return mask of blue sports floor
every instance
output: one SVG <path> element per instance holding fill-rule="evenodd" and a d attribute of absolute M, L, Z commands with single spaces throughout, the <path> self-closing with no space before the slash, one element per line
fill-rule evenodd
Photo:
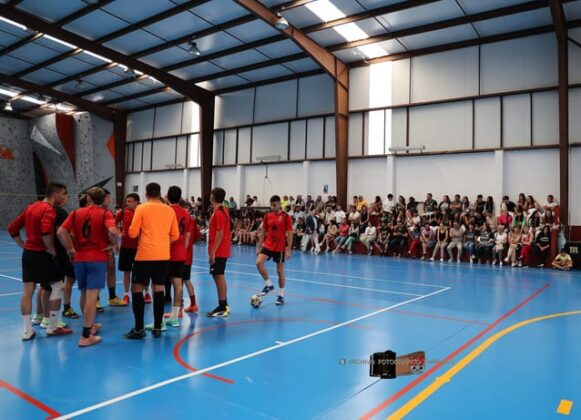
<path fill-rule="evenodd" d="M 180 329 L 171 329 L 160 339 L 147 338 L 138 342 L 122 340 L 121 335 L 133 326 L 132 308 L 109 308 L 97 318 L 103 325 L 101 345 L 84 349 L 77 347 L 82 320 L 72 320 L 73 336 L 47 338 L 41 329 L 33 342 L 21 342 L 20 292 L 20 249 L 4 234 L 0 235 L 0 419 L 40 419 L 50 417 L 100 419 L 200 418 L 363 419 L 407 416 L 419 419 L 461 419 L 520 418 L 524 419 L 581 418 L 581 273 L 447 264 L 362 256 L 294 254 L 287 266 L 286 306 L 274 306 L 275 295 L 268 296 L 260 309 L 252 309 L 247 299 L 264 285 L 254 266 L 255 255 L 251 247 L 234 247 L 227 271 L 231 316 L 227 320 L 185 315 Z M 368 355 L 389 349 L 401 354 L 424 350 L 429 363 L 424 374 L 388 380 L 369 378 Z M 215 287 L 207 271 L 206 251 L 203 245 L 196 246 L 193 278 L 201 314 L 216 305 Z M 152 319 L 152 307 L 147 305 L 146 321 Z M 74 307 L 78 309 L 78 292 L 74 291 Z M 274 265 L 268 265 L 275 282 Z"/>

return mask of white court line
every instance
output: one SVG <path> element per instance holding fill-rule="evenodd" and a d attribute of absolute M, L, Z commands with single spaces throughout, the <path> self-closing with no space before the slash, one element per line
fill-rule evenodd
<path fill-rule="evenodd" d="M 0 294 L 0 297 L 12 296 L 17 295 L 21 295 L 24 293 L 22 292 L 14 292 L 12 293 L 8 293 Z"/>
<path fill-rule="evenodd" d="M 265 348 L 255 352 L 251 353 L 202 369 L 162 381 L 97 404 L 58 417 L 54 420 L 62 420 L 74 418 L 114 404 L 119 402 L 180 381 L 244 361 L 258 356 L 317 336 L 338 329 L 391 310 L 396 308 L 446 291 L 450 289 L 449 286 L 437 291 L 401 302 L 365 315 L 314 332 L 276 345 Z"/>
<path fill-rule="evenodd" d="M 401 284 L 422 286 L 436 288 L 443 288 L 447 286 L 429 284 L 425 283 L 418 283 L 402 281 L 391 280 L 385 279 L 375 279 L 366 277 L 347 275 L 335 273 L 322 272 L 291 269 L 285 267 L 285 271 L 292 272 L 296 272 L 312 274 L 319 275 L 327 275 L 341 277 L 357 279 L 361 279 L 370 281 L 394 283 Z M 255 265 L 251 264 L 236 263 L 229 260 L 228 264 L 245 266 L 252 267 L 256 267 Z M 194 260 L 201 261 L 205 261 L 204 259 L 194 258 Z"/>
<path fill-rule="evenodd" d="M 288 277 L 286 279 L 294 282 L 298 282 L 310 284 L 322 285 L 341 288 L 355 289 L 357 290 L 370 291 L 378 293 L 391 294 L 406 296 L 423 296 L 418 294 L 385 290 L 368 288 L 330 283 L 305 280 Z M 261 277 L 260 274 L 229 270 L 226 270 L 227 273 L 241 274 L 244 275 L 256 277 Z M 202 267 L 192 265 L 192 267 L 200 268 Z"/>
<path fill-rule="evenodd" d="M 0 273 L 0 277 L 8 278 L 9 279 L 16 280 L 20 282 L 22 282 L 22 280 L 23 279 L 14 277 L 1 274 Z"/>

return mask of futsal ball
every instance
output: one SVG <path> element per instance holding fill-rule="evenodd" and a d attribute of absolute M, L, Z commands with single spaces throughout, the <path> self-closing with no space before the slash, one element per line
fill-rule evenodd
<path fill-rule="evenodd" d="M 252 295 L 250 299 L 250 302 L 251 306 L 255 308 L 259 308 L 262 302 L 262 300 L 261 296 L 257 295 Z"/>

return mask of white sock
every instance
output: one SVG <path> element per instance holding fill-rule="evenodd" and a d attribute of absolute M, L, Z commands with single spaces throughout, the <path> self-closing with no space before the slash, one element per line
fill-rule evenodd
<path fill-rule="evenodd" d="M 284 297 L 284 293 L 285 289 L 284 288 L 280 288 L 279 291 L 278 295 Z"/>
<path fill-rule="evenodd" d="M 269 287 L 273 286 L 273 285 L 270 279 L 269 279 L 265 280 L 266 287 L 267 286 Z"/>
<path fill-rule="evenodd" d="M 31 331 L 32 329 L 31 315 L 22 315 L 22 319 L 24 328 L 24 332 L 27 333 Z"/>
<path fill-rule="evenodd" d="M 58 318 L 59 312 L 58 310 L 56 311 L 51 310 L 50 313 L 49 328 L 51 331 L 57 328 L 58 326 Z"/>
<path fill-rule="evenodd" d="M 179 316 L 180 307 L 175 307 L 174 305 L 172 312 L 172 318 L 177 319 Z"/>

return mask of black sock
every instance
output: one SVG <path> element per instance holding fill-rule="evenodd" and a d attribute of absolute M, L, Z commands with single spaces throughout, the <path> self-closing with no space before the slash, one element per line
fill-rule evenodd
<path fill-rule="evenodd" d="M 91 331 L 91 327 L 83 327 L 83 329 L 82 334 L 83 338 L 89 338 L 90 336 Z"/>
<path fill-rule="evenodd" d="M 144 310 L 145 304 L 143 294 L 141 291 L 136 293 L 132 293 L 132 305 L 135 321 L 135 331 L 142 331 L 144 328 Z"/>
<path fill-rule="evenodd" d="M 66 311 L 71 308 L 71 305 L 69 304 L 65 304 L 67 303 L 63 304 L 63 308 L 65 312 Z"/>
<path fill-rule="evenodd" d="M 227 305 L 227 300 L 219 300 L 219 306 L 221 309 L 225 309 L 228 304 Z"/>
<path fill-rule="evenodd" d="M 109 292 L 109 299 L 114 299 L 116 297 L 115 288 L 116 287 L 110 287 L 108 288 Z"/>
<path fill-rule="evenodd" d="M 154 292 L 154 297 L 153 301 L 154 307 L 154 329 L 161 329 L 164 311 L 164 292 Z"/>
<path fill-rule="evenodd" d="M 167 300 L 171 300 L 171 294 L 172 284 L 171 279 L 168 278 L 165 283 L 165 297 Z"/>

